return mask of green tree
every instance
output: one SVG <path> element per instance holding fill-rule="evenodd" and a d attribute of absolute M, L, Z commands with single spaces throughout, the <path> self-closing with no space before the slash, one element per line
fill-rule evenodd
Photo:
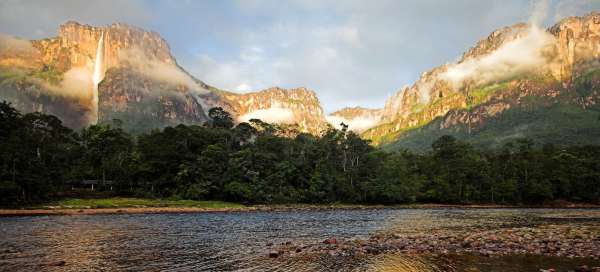
<path fill-rule="evenodd" d="M 208 115 L 211 118 L 212 122 L 212 126 L 216 128 L 230 129 L 234 126 L 233 119 L 231 116 L 231 114 L 224 110 L 220 107 L 210 108 Z"/>

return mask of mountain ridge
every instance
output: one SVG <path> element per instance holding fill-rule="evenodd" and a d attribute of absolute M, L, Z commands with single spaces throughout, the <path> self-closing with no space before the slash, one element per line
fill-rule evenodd
<path fill-rule="evenodd" d="M 459 61 L 440 65 L 422 73 L 414 84 L 402 88 L 386 100 L 382 108 L 372 109 L 357 107 L 343 108 L 326 116 L 315 91 L 303 87 L 288 89 L 276 87 L 245 93 L 237 93 L 213 87 L 194 77 L 181 67 L 171 54 L 169 44 L 157 33 L 121 23 L 97 27 L 70 21 L 60 26 L 58 37 L 32 41 L 10 40 L 16 49 L 0 48 L 0 94 L 25 112 L 40 111 L 55 114 L 65 120 L 68 126 L 78 127 L 97 122 L 110 122 L 114 119 L 125 119 L 126 126 L 135 132 L 179 124 L 201 124 L 208 121 L 207 110 L 212 107 L 221 107 L 230 112 L 238 123 L 255 118 L 278 123 L 297 124 L 301 131 L 318 134 L 330 125 L 339 128 L 342 122 L 375 144 L 404 149 L 403 142 L 416 135 L 423 139 L 430 139 L 429 134 L 454 134 L 464 139 L 489 131 L 486 124 L 495 122 L 506 112 L 520 112 L 525 115 L 523 108 L 532 108 L 531 112 L 552 109 L 557 104 L 566 108 L 573 107 L 583 110 L 582 115 L 592 115 L 598 111 L 600 63 L 600 13 L 593 12 L 583 16 L 566 18 L 545 29 L 532 24 L 519 23 L 497 29 L 465 51 Z M 94 71 L 102 75 L 97 87 L 89 80 Z M 98 90 L 97 106 L 90 103 L 94 88 Z M 95 120 L 87 115 L 94 106 L 98 107 L 98 114 Z M 416 146 L 408 143 L 407 147 L 420 149 L 429 146 L 429 141 Z M 98 56 L 102 56 L 101 71 L 95 71 Z M 504 137 L 529 136 L 530 134 L 517 133 Z M 515 127 L 520 127 L 519 120 L 515 120 Z M 586 120 L 584 127 L 592 129 Z M 78 88 L 71 88 L 75 82 Z"/>
<path fill-rule="evenodd" d="M 597 104 L 600 99 L 596 78 L 586 83 L 586 93 L 581 95 L 572 95 L 585 83 L 575 84 L 585 73 L 595 75 L 600 66 L 599 60 L 600 52 L 600 13 L 593 12 L 581 17 L 569 17 L 546 29 L 520 23 L 512 26 L 498 29 L 466 51 L 458 62 L 439 66 L 423 73 L 419 79 L 411 86 L 403 88 L 386 101 L 380 123 L 376 126 L 363 133 L 364 137 L 392 148 L 427 149 L 434 138 L 427 135 L 453 134 L 461 139 L 468 140 L 473 136 L 473 132 L 482 133 L 488 130 L 485 123 L 501 116 L 504 111 L 514 112 L 525 105 L 527 99 L 545 101 L 535 105 L 536 110 L 550 108 L 555 104 L 578 107 L 584 110 L 585 114 L 597 114 Z M 531 63 L 519 63 L 520 60 L 505 53 L 521 54 L 514 48 L 530 53 L 520 57 L 531 60 Z M 519 136 L 530 137 L 536 133 L 523 133 Z M 596 141 L 582 139 L 582 143 L 596 143 Z M 415 145 L 416 138 L 427 139 Z M 497 69 L 501 70 L 502 74 L 495 75 Z M 504 141 L 499 140 L 493 144 L 497 145 Z M 531 43 L 538 46 L 530 49 Z M 479 141 L 478 135 L 472 141 Z M 471 72 L 471 77 L 463 75 Z M 496 64 L 492 68 L 488 63 Z M 586 123 L 586 128 L 593 129 Z M 462 134 L 456 131 L 467 131 Z M 586 101 L 584 105 L 578 101 Z M 562 139 L 555 143 L 563 143 Z"/>
<path fill-rule="evenodd" d="M 194 77 L 182 68 L 171 54 L 169 45 L 157 32 L 149 31 L 124 23 L 116 23 L 98 27 L 69 21 L 59 27 L 59 33 L 57 37 L 31 41 L 19 40 L 28 47 L 29 54 L 8 53 L 0 63 L 3 72 L 0 79 L 4 91 L 0 94 L 24 112 L 40 111 L 58 115 L 68 126 L 78 127 L 97 122 L 111 122 L 114 118 L 124 119 L 126 127 L 134 131 L 141 131 L 180 123 L 191 124 L 202 124 L 208 120 L 207 112 L 210 107 L 222 107 L 230 111 L 236 119 L 253 111 L 266 111 L 274 104 L 285 107 L 293 115 L 289 118 L 298 121 L 300 130 L 316 134 L 325 128 L 325 118 L 315 93 L 305 88 L 290 89 L 272 88 L 244 94 L 238 94 L 213 87 Z M 91 104 L 94 87 L 90 81 L 96 60 L 101 36 L 103 41 L 101 81 L 98 85 L 98 105 Z M 290 102 L 294 96 L 302 96 L 309 107 Z M 96 105 L 99 112 L 96 117 L 81 117 L 91 112 Z M 256 106 L 246 105 L 244 99 L 257 100 Z M 77 83 L 72 90 L 64 91 L 69 83 Z M 19 73 L 21 77 L 13 78 L 13 71 Z M 35 78 L 39 74 L 43 74 L 42 78 Z M 71 107 L 78 109 L 72 112 Z"/>

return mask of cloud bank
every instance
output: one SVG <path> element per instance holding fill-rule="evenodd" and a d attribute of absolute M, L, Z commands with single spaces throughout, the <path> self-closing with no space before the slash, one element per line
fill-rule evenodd
<path fill-rule="evenodd" d="M 174 64 L 166 63 L 146 55 L 141 49 L 135 47 L 128 49 L 119 51 L 119 57 L 120 61 L 126 62 L 131 68 L 140 73 L 155 80 L 176 85 L 184 85 L 193 90 L 200 90 L 205 91 L 199 87 L 198 84 L 187 74 Z"/>
<path fill-rule="evenodd" d="M 34 78 L 34 81 L 39 84 L 52 95 L 60 96 L 73 99 L 78 99 L 83 101 L 92 99 L 92 88 L 93 90 L 92 72 L 85 68 L 72 68 L 63 74 L 61 82 L 57 85 L 49 83 L 49 82 Z"/>
<path fill-rule="evenodd" d="M 247 122 L 252 119 L 260 119 L 260 120 L 268 123 L 287 124 L 293 123 L 295 122 L 293 113 L 290 109 L 282 107 L 278 105 L 273 105 L 269 108 L 256 110 L 245 114 L 238 117 L 238 122 Z"/>
<path fill-rule="evenodd" d="M 35 48 L 32 45 L 30 41 L 13 37 L 13 36 L 0 33 L 0 54 L 9 53 L 20 53 L 31 54 L 36 52 Z"/>
<path fill-rule="evenodd" d="M 198 1 L 90 0 L 86 1 L 68 0 L 38 1 L 28 0 L 0 0 L 0 31 L 28 39 L 36 39 L 55 36 L 59 24 L 72 20 L 93 25 L 104 25 L 119 21 L 160 32 L 168 41 L 179 63 L 198 78 L 217 87 L 241 92 L 263 89 L 277 85 L 286 88 L 305 86 L 317 91 L 327 113 L 346 106 L 379 107 L 400 85 L 411 84 L 424 71 L 456 59 L 469 47 L 494 30 L 518 22 L 526 22 L 530 16 L 530 1 L 516 0 L 472 0 L 450 1 L 429 0 L 411 1 L 383 0 L 368 2 L 359 0 L 299 1 L 261 0 L 229 1 Z M 581 15 L 600 8 L 600 0 L 552 0 L 549 9 L 549 19 L 542 23 L 547 26 L 566 16 Z"/>
<path fill-rule="evenodd" d="M 341 123 L 347 124 L 349 129 L 355 132 L 359 133 L 364 131 L 377 125 L 380 120 L 380 116 L 360 116 L 349 120 L 345 118 L 338 116 L 329 115 L 325 117 L 328 123 L 329 123 L 337 129 L 341 129 Z"/>
<path fill-rule="evenodd" d="M 550 53 L 551 47 L 555 41 L 555 37 L 538 25 L 544 20 L 548 7 L 548 1 L 538 1 L 530 18 L 529 28 L 524 35 L 506 43 L 496 50 L 480 58 L 470 58 L 460 63 L 451 66 L 444 73 L 440 74 L 440 78 L 449 82 L 457 89 L 461 88 L 465 81 L 469 80 L 477 84 L 483 84 L 508 79 L 515 76 L 533 71 L 542 66 L 552 61 Z"/>

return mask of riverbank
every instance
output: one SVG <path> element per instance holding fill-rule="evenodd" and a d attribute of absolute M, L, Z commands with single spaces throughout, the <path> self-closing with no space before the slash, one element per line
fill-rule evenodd
<path fill-rule="evenodd" d="M 319 243 L 296 244 L 292 241 L 281 243 L 267 243 L 265 247 L 265 257 L 286 262 L 301 261 L 342 264 L 361 264 L 382 258 L 393 266 L 401 267 L 415 258 L 432 257 L 438 269 L 418 271 L 587 271 L 600 272 L 600 210 L 595 209 L 581 210 L 531 210 L 523 213 L 512 210 L 478 210 L 449 211 L 441 217 L 439 213 L 434 213 L 429 216 L 417 216 L 413 213 L 406 214 L 405 218 L 416 217 L 412 224 L 405 224 L 403 220 L 389 222 L 387 227 L 366 237 L 345 239 L 340 237 L 323 237 Z M 485 264 L 497 264 L 516 259 L 521 265 L 528 264 L 527 269 L 518 269 L 508 270 L 504 268 L 473 270 L 462 269 L 461 262 Z M 476 260 L 462 260 L 465 258 L 475 258 Z M 439 260 L 448 260 L 445 265 Z"/>
<path fill-rule="evenodd" d="M 207 201 L 160 199 L 130 198 L 113 198 L 87 199 L 66 199 L 41 205 L 18 208 L 0 208 L 0 217 L 15 216 L 71 215 L 119 214 L 162 213 L 187 213 L 220 212 L 259 211 L 319 210 L 340 209 L 459 209 L 501 209 L 524 208 L 550 208 L 573 209 L 598 209 L 600 205 L 589 204 L 555 203 L 534 206 L 483 204 L 464 205 L 454 204 L 416 204 L 394 205 L 370 205 L 348 204 L 285 204 L 263 205 L 245 205 L 237 203 L 218 201 Z"/>
<path fill-rule="evenodd" d="M 112 270 L 168 270 L 174 268 L 192 271 L 210 268 L 216 271 L 246 270 L 259 271 L 435 271 L 456 272 L 460 271 L 511 272 L 551 270 L 560 272 L 593 270 L 576 270 L 579 266 L 598 267 L 600 262 L 594 254 L 600 250 L 600 209 L 400 209 L 392 208 L 344 209 L 332 208 L 319 210 L 294 210 L 271 212 L 205 212 L 197 214 L 174 213 L 140 215 L 60 216 L 0 218 L 0 266 L 11 271 L 53 270 L 55 266 L 64 266 L 63 270 L 77 271 L 96 266 L 108 267 Z"/>
<path fill-rule="evenodd" d="M 114 198 L 88 199 L 66 199 L 41 205 L 12 209 L 0 209 L 0 216 L 31 216 L 54 215 L 85 215 L 108 214 L 128 214 L 151 213 L 187 213 L 210 212 L 239 211 L 252 210 L 255 208 L 236 203 L 217 201 L 174 200 L 170 199 L 119 198 L 119 196 Z"/>

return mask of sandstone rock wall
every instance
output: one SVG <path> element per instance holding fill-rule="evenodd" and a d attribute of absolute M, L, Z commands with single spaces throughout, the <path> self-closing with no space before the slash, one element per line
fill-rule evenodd
<path fill-rule="evenodd" d="M 526 88 L 506 88 L 513 91 L 518 90 L 522 96 L 535 90 L 535 96 L 558 97 L 560 92 L 567 92 L 573 89 L 572 83 L 575 79 L 594 69 L 600 68 L 600 13 L 593 12 L 583 17 L 569 17 L 546 30 L 555 37 L 552 43 L 543 51 L 547 64 L 532 70 L 532 77 L 542 81 L 533 84 L 518 78 L 511 79 L 512 83 Z M 404 87 L 386 101 L 382 113 L 382 124 L 364 133 L 367 138 L 376 139 L 397 133 L 403 130 L 448 114 L 443 123 L 446 128 L 450 124 L 464 123 L 463 120 L 472 119 L 462 110 L 472 103 L 472 91 L 480 87 L 467 80 L 462 88 L 457 88 L 441 78 L 441 74 L 448 70 L 449 65 L 445 64 L 425 72 L 421 76 L 412 86 Z M 530 26 L 523 24 L 518 24 L 497 30 L 465 52 L 458 64 L 487 56 L 507 43 L 523 37 L 527 34 Z M 476 107 L 473 118 L 481 122 L 521 102 L 518 95 L 508 95 L 500 92 L 493 95 L 499 96 L 494 105 Z M 581 103 L 593 104 L 595 99 L 587 97 Z M 561 86 L 556 86 L 555 81 L 560 82 Z"/>

